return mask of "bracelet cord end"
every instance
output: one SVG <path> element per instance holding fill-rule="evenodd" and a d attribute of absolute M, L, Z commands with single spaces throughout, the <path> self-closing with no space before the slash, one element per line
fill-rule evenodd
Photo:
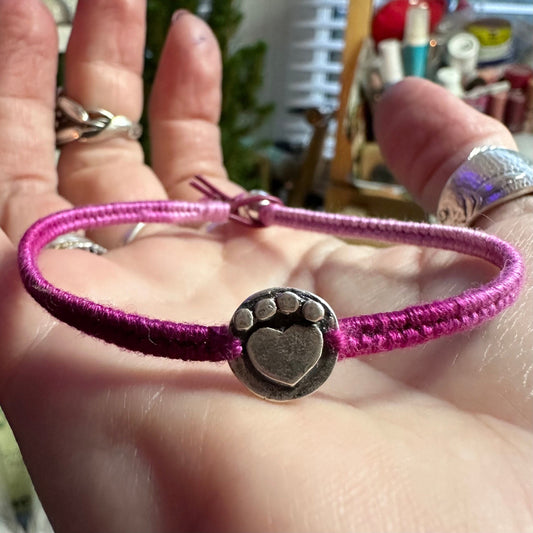
<path fill-rule="evenodd" d="M 196 174 L 189 184 L 204 195 L 204 199 L 214 201 L 221 201 L 230 204 L 230 212 L 229 219 L 242 225 L 258 228 L 268 226 L 267 217 L 263 216 L 264 209 L 272 205 L 283 205 L 282 201 L 278 198 L 262 190 L 252 190 L 232 197 L 226 194 L 215 186 L 205 178 Z"/>

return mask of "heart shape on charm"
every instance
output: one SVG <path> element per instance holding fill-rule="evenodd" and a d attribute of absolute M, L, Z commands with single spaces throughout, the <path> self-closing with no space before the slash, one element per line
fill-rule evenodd
<path fill-rule="evenodd" d="M 316 325 L 304 326 L 294 324 L 284 331 L 266 327 L 256 330 L 250 337 L 246 345 L 249 358 L 255 368 L 264 376 L 270 380 L 280 384 L 293 387 L 301 381 L 305 376 L 316 364 L 321 356 L 323 348 L 323 335 Z"/>

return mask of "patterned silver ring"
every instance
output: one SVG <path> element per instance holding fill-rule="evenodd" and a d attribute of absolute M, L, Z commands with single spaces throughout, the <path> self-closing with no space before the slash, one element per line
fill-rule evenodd
<path fill-rule="evenodd" d="M 97 255 L 102 255 L 108 252 L 106 248 L 96 243 L 85 237 L 75 233 L 68 233 L 58 237 L 49 243 L 46 248 L 51 249 L 78 249 L 85 250 Z"/>
<path fill-rule="evenodd" d="M 533 166 L 529 160 L 517 152 L 502 148 L 491 146 L 483 146 L 474 149 L 463 164 L 451 175 L 442 192 L 437 209 L 437 219 L 442 224 L 458 226 L 471 226 L 479 216 L 494 207 L 524 195 L 533 194 Z"/>

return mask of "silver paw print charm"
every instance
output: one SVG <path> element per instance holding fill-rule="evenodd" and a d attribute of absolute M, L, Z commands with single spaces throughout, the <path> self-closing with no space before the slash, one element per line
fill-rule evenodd
<path fill-rule="evenodd" d="M 320 386 L 331 374 L 337 358 L 337 353 L 324 342 L 324 336 L 327 331 L 338 328 L 336 316 L 328 304 L 320 298 L 312 293 L 292 288 L 273 288 L 253 294 L 241 304 L 233 316 L 230 325 L 232 333 L 241 340 L 243 352 L 241 357 L 231 360 L 229 364 L 235 375 L 254 393 L 264 398 L 275 401 L 286 401 L 310 394 Z"/>

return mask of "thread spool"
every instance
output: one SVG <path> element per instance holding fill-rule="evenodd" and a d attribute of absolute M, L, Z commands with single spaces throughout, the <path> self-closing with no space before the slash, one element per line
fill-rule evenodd
<path fill-rule="evenodd" d="M 477 66 L 480 48 L 480 44 L 477 38 L 470 33 L 465 32 L 461 32 L 450 38 L 447 45 L 448 63 L 450 67 L 454 67 L 463 75 L 471 75 Z"/>

